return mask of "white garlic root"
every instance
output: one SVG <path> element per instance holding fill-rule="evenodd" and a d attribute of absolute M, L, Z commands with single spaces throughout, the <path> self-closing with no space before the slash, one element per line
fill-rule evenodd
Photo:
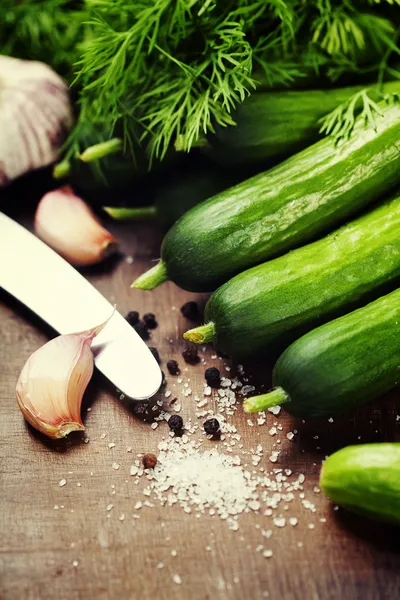
<path fill-rule="evenodd" d="M 41 62 L 22 60 L 0 55 L 0 188 L 19 176 L 30 171 L 53 163 L 58 157 L 60 147 L 73 122 L 72 108 L 67 84 L 48 66 Z"/>
<path fill-rule="evenodd" d="M 37 430 L 49 437 L 55 439 L 64 437 L 71 432 L 85 429 L 80 414 L 83 395 L 92 376 L 94 368 L 94 358 L 91 348 L 92 341 L 100 332 L 109 320 L 99 326 L 82 333 L 62 335 L 57 337 L 50 341 L 33 353 L 24 366 L 17 382 L 16 391 L 18 405 L 25 419 Z"/>
<path fill-rule="evenodd" d="M 73 265 L 78 266 L 85 266 L 95 264 L 114 253 L 118 250 L 119 244 L 115 237 L 104 228 L 91 210 L 82 199 L 75 195 L 69 185 L 45 194 L 38 205 L 35 217 L 35 231 L 38 236 Z"/>

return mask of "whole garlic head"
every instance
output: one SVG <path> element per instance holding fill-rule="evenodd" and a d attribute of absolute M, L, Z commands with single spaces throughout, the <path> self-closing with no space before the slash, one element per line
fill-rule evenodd
<path fill-rule="evenodd" d="M 51 164 L 57 159 L 60 146 L 73 121 L 72 110 L 67 84 L 49 67 L 41 62 L 22 60 L 0 55 L 0 188 L 26 172 Z"/>

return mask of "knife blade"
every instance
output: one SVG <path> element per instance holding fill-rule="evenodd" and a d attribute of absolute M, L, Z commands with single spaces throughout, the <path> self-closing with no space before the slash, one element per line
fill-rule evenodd
<path fill-rule="evenodd" d="M 0 212 L 0 286 L 32 310 L 60 334 L 75 333 L 96 326 L 110 318 L 106 326 L 93 341 L 92 346 L 96 367 L 125 395 L 138 400 L 149 398 L 157 392 L 161 384 L 162 376 L 160 369 L 155 359 L 144 342 L 121 314 L 117 312 L 107 299 L 95 288 L 73 267 L 53 250 L 26 229 L 4 214 Z"/>

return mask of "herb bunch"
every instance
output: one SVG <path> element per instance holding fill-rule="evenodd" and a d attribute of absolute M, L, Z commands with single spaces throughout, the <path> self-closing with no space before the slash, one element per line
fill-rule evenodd
<path fill-rule="evenodd" d="M 56 69 L 62 65 L 78 93 L 80 115 L 74 137 L 89 123 L 101 123 L 107 139 L 118 133 L 124 140 L 125 146 L 137 149 L 138 139 L 152 158 L 162 158 L 178 139 L 181 150 L 189 151 L 201 135 L 213 130 L 215 124 L 226 126 L 233 125 L 232 110 L 260 85 L 271 87 L 291 86 L 300 78 L 316 76 L 334 82 L 346 75 L 374 78 L 378 83 L 388 76 L 398 76 L 392 60 L 400 55 L 396 27 L 400 20 L 400 0 L 70 0 L 23 0 L 13 7 L 13 0 L 3 0 L 0 10 L 0 23 L 19 22 L 12 35 L 5 25 L 0 25 L 0 35 L 7 52 L 22 52 L 34 40 L 43 40 L 54 49 L 46 58 L 53 56 Z"/>

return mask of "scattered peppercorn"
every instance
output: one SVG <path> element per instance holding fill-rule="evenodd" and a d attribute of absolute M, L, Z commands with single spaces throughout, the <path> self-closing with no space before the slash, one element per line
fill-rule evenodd
<path fill-rule="evenodd" d="M 208 385 L 213 388 L 219 388 L 221 383 L 221 380 L 220 373 L 219 369 L 212 367 L 206 369 L 205 374 L 205 378 Z"/>
<path fill-rule="evenodd" d="M 171 375 L 179 375 L 181 372 L 179 368 L 178 362 L 175 360 L 169 360 L 166 365 L 168 370 Z"/>
<path fill-rule="evenodd" d="M 150 336 L 149 332 L 146 326 L 143 321 L 139 321 L 135 326 L 134 324 L 134 328 L 136 332 L 144 341 L 148 340 Z"/>
<path fill-rule="evenodd" d="M 161 362 L 161 361 L 158 351 L 156 347 L 149 347 L 150 352 L 151 352 L 158 364 L 162 363 Z"/>
<path fill-rule="evenodd" d="M 193 321 L 197 321 L 200 320 L 200 313 L 198 305 L 195 301 L 189 301 L 182 306 L 180 310 L 183 316 L 189 320 Z"/>
<path fill-rule="evenodd" d="M 209 435 L 217 436 L 220 432 L 220 425 L 218 420 L 214 418 L 212 418 L 206 420 L 203 425 L 205 432 Z"/>
<path fill-rule="evenodd" d="M 176 431 L 181 431 L 183 428 L 183 420 L 181 416 L 176 414 L 169 417 L 168 424 L 171 430 Z"/>
<path fill-rule="evenodd" d="M 143 456 L 142 460 L 143 464 L 146 469 L 152 469 L 156 466 L 157 462 L 157 458 L 154 454 L 150 453 L 148 453 Z"/>
<path fill-rule="evenodd" d="M 147 313 L 143 316 L 143 320 L 145 324 L 148 329 L 153 329 L 157 328 L 158 324 L 155 315 L 152 313 Z"/>
<path fill-rule="evenodd" d="M 136 311 L 131 311 L 127 314 L 126 319 L 127 321 L 132 327 L 138 324 L 139 322 L 139 313 Z"/>
<path fill-rule="evenodd" d="M 192 346 L 188 346 L 182 353 L 182 357 L 183 357 L 186 363 L 193 365 L 197 364 L 200 360 L 197 349 L 193 344 Z"/>

